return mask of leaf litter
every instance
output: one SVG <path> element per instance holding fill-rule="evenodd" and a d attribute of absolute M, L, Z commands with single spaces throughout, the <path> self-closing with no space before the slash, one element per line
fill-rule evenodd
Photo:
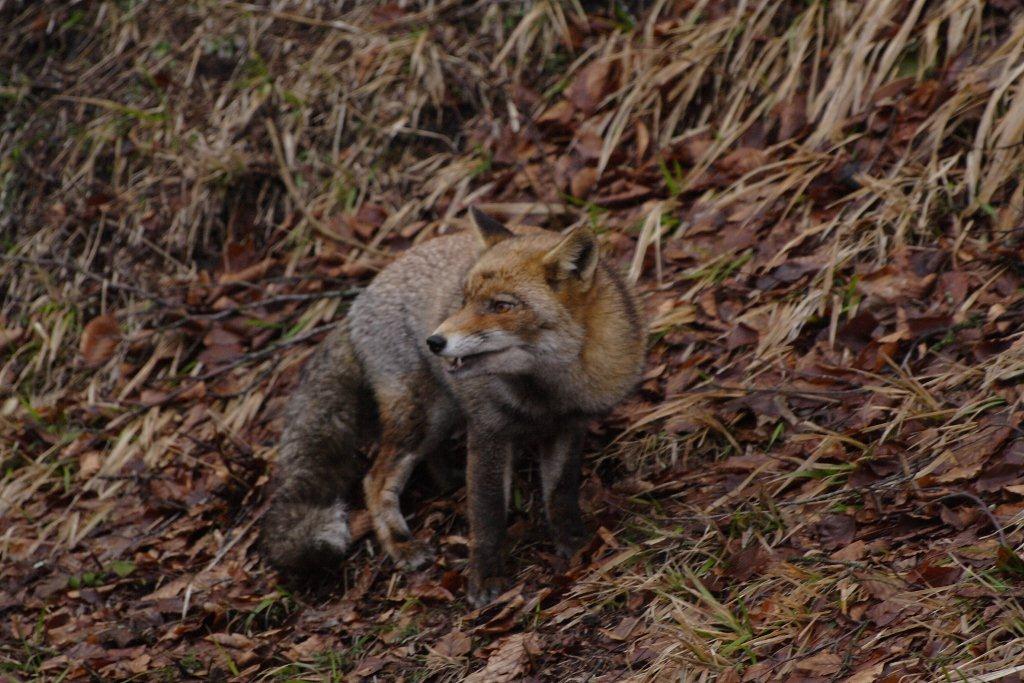
<path fill-rule="evenodd" d="M 1 3 L 0 252 L 0 671 L 17 678 L 500 680 L 1007 680 L 1021 671 L 1024 490 L 1022 299 L 1024 31 L 1011 1 L 776 2 L 320 3 L 290 0 L 272 3 Z M 323 585 L 295 586 L 265 569 L 254 548 L 284 406 L 306 356 L 375 272 L 413 243 L 460 228 L 470 203 L 511 222 L 559 229 L 584 221 L 598 231 L 608 258 L 637 281 L 651 321 L 648 371 L 637 394 L 591 428 L 582 497 L 595 537 L 569 563 L 554 556 L 539 531 L 535 473 L 522 467 L 510 533 L 516 587 L 491 606 L 472 613 L 464 601 L 465 492 L 441 496 L 413 483 L 410 524 L 438 553 L 433 567 L 398 574 L 367 541 Z M 367 536 L 366 513 L 355 513 L 353 535 Z"/>

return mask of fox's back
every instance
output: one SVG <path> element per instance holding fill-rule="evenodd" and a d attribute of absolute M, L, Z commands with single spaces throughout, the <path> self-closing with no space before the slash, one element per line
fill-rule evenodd
<path fill-rule="evenodd" d="M 353 345 L 373 387 L 385 381 L 392 376 L 428 372 L 424 341 L 433 329 L 459 305 L 461 298 L 461 282 L 482 251 L 478 241 L 470 234 L 460 233 L 436 238 L 415 246 L 379 273 L 371 283 L 354 301 L 347 318 Z"/>

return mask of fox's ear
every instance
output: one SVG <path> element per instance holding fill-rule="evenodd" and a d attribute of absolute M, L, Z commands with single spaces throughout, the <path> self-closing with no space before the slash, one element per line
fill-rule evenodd
<path fill-rule="evenodd" d="M 499 221 L 473 206 L 474 207 L 470 207 L 471 222 L 476 233 L 482 242 L 487 248 L 515 235 L 508 228 Z"/>
<path fill-rule="evenodd" d="M 551 278 L 556 281 L 566 280 L 572 278 L 577 279 L 585 290 L 591 286 L 598 261 L 598 245 L 594 233 L 588 228 L 580 226 L 570 231 L 560 242 L 544 256 L 543 263 L 548 268 Z"/>

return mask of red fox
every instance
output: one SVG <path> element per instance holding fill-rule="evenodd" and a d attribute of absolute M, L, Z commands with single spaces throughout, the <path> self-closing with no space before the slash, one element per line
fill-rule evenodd
<path fill-rule="evenodd" d="M 309 361 L 289 406 L 280 448 L 276 494 L 263 525 L 263 549 L 271 563 L 281 570 L 303 572 L 337 563 L 351 542 L 346 503 L 360 479 L 376 537 L 398 565 L 413 568 L 430 558 L 428 548 L 412 538 L 398 500 L 416 463 L 435 458 L 452 431 L 465 425 L 468 446 L 467 487 L 470 544 L 468 596 L 474 606 L 491 602 L 504 588 L 504 538 L 514 456 L 528 445 L 537 445 L 544 509 L 555 547 L 568 557 L 586 540 L 579 504 L 580 454 L 586 421 L 609 410 L 635 387 L 643 368 L 646 333 L 636 295 L 613 268 L 599 259 L 597 237 L 583 226 L 562 234 L 535 228 L 512 229 L 472 208 L 472 232 L 436 238 L 415 247 L 384 269 L 354 302 L 346 319 L 327 337 Z M 381 439 L 378 453 L 367 472 L 359 448 L 375 433 Z"/>

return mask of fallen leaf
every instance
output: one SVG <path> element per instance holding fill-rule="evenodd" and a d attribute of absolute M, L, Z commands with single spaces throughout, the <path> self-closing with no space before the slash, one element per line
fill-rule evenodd
<path fill-rule="evenodd" d="M 749 326 L 743 323 L 739 323 L 731 329 L 726 338 L 726 348 L 731 351 L 741 347 L 756 344 L 759 339 L 759 333 Z"/>
<path fill-rule="evenodd" d="M 801 671 L 824 676 L 831 676 L 837 673 L 842 665 L 842 657 L 836 654 L 828 652 L 820 652 L 820 653 L 799 661 L 796 664 L 796 669 Z"/>
<path fill-rule="evenodd" d="M 503 683 L 520 679 L 526 672 L 530 657 L 539 654 L 539 640 L 536 634 L 530 633 L 517 633 L 502 639 L 489 657 L 485 666 L 464 679 L 465 683 Z"/>
<path fill-rule="evenodd" d="M 426 602 L 432 602 L 436 603 L 443 602 L 450 602 L 454 601 L 454 595 L 446 588 L 439 584 L 426 582 L 412 586 L 405 593 L 410 597 L 417 598 Z"/>
<path fill-rule="evenodd" d="M 570 186 L 570 189 L 573 196 L 579 198 L 585 198 L 589 195 L 597 180 L 597 172 L 595 168 L 586 165 L 573 175 Z"/>
<path fill-rule="evenodd" d="M 629 640 L 631 636 L 638 626 L 640 619 L 637 617 L 624 617 L 615 628 L 610 630 L 606 629 L 599 629 L 600 632 L 612 640 L 619 642 L 623 642 Z"/>
<path fill-rule="evenodd" d="M 861 560 L 865 556 L 867 549 L 866 541 L 858 540 L 841 547 L 830 555 L 830 559 L 841 561 L 853 562 Z"/>
<path fill-rule="evenodd" d="M 214 633 L 209 635 L 206 639 L 217 644 L 222 646 L 240 650 L 251 650 L 254 646 L 254 641 L 249 637 L 239 633 Z"/>
<path fill-rule="evenodd" d="M 115 318 L 111 315 L 102 315 L 91 320 L 84 328 L 80 342 L 80 351 L 86 366 L 91 367 L 96 367 L 104 363 L 112 357 L 122 338 L 121 330 Z"/>
<path fill-rule="evenodd" d="M 754 544 L 738 552 L 728 560 L 728 566 L 724 574 L 731 582 L 742 583 L 754 576 L 762 573 L 770 560 L 770 556 L 760 545 Z"/>
<path fill-rule="evenodd" d="M 100 453 L 96 451 L 88 451 L 79 456 L 79 465 L 77 475 L 80 479 L 84 480 L 90 478 L 100 470 L 102 462 L 102 457 Z"/>
<path fill-rule="evenodd" d="M 920 278 L 906 269 L 899 269 L 891 265 L 887 265 L 880 269 L 864 275 L 857 282 L 858 289 L 863 293 L 889 303 L 912 301 L 920 299 L 934 281 L 936 276 L 932 274 Z"/>
<path fill-rule="evenodd" d="M 941 587 L 955 584 L 961 575 L 963 570 L 957 566 L 940 566 L 926 560 L 913 569 L 906 577 L 910 582 L 931 587 Z"/>
<path fill-rule="evenodd" d="M 286 656 L 293 661 L 300 661 L 309 659 L 316 653 L 324 649 L 325 645 L 323 638 L 318 635 L 314 634 L 293 646 L 287 651 Z"/>
<path fill-rule="evenodd" d="M 885 667 L 885 662 L 881 662 L 876 664 L 867 666 L 856 671 L 849 677 L 843 683 L 876 683 Z"/>
<path fill-rule="evenodd" d="M 982 462 L 965 466 L 954 466 L 945 472 L 934 477 L 935 483 L 950 483 L 968 480 L 973 478 L 982 470 Z"/>
<path fill-rule="evenodd" d="M 1024 473 L 1018 465 L 1003 462 L 988 466 L 978 477 L 975 484 L 976 489 L 981 492 L 994 492 L 1017 484 Z"/>
<path fill-rule="evenodd" d="M 277 263 L 272 259 L 265 259 L 235 272 L 228 272 L 221 275 L 218 282 L 223 285 L 241 282 L 252 282 L 260 279 Z"/>
<path fill-rule="evenodd" d="M 614 89 L 615 85 L 613 77 L 613 61 L 605 59 L 601 59 L 591 63 L 579 71 L 565 92 L 566 98 L 579 110 L 586 114 L 593 113 L 597 109 L 604 97 Z"/>
<path fill-rule="evenodd" d="M 853 541 L 853 537 L 856 530 L 856 522 L 850 515 L 834 514 L 825 517 L 817 526 L 819 540 L 823 547 L 830 549 L 848 545 Z"/>
<path fill-rule="evenodd" d="M 455 659 L 462 658 L 471 651 L 471 638 L 463 632 L 458 630 L 453 630 L 440 638 L 430 649 L 442 657 Z"/>

